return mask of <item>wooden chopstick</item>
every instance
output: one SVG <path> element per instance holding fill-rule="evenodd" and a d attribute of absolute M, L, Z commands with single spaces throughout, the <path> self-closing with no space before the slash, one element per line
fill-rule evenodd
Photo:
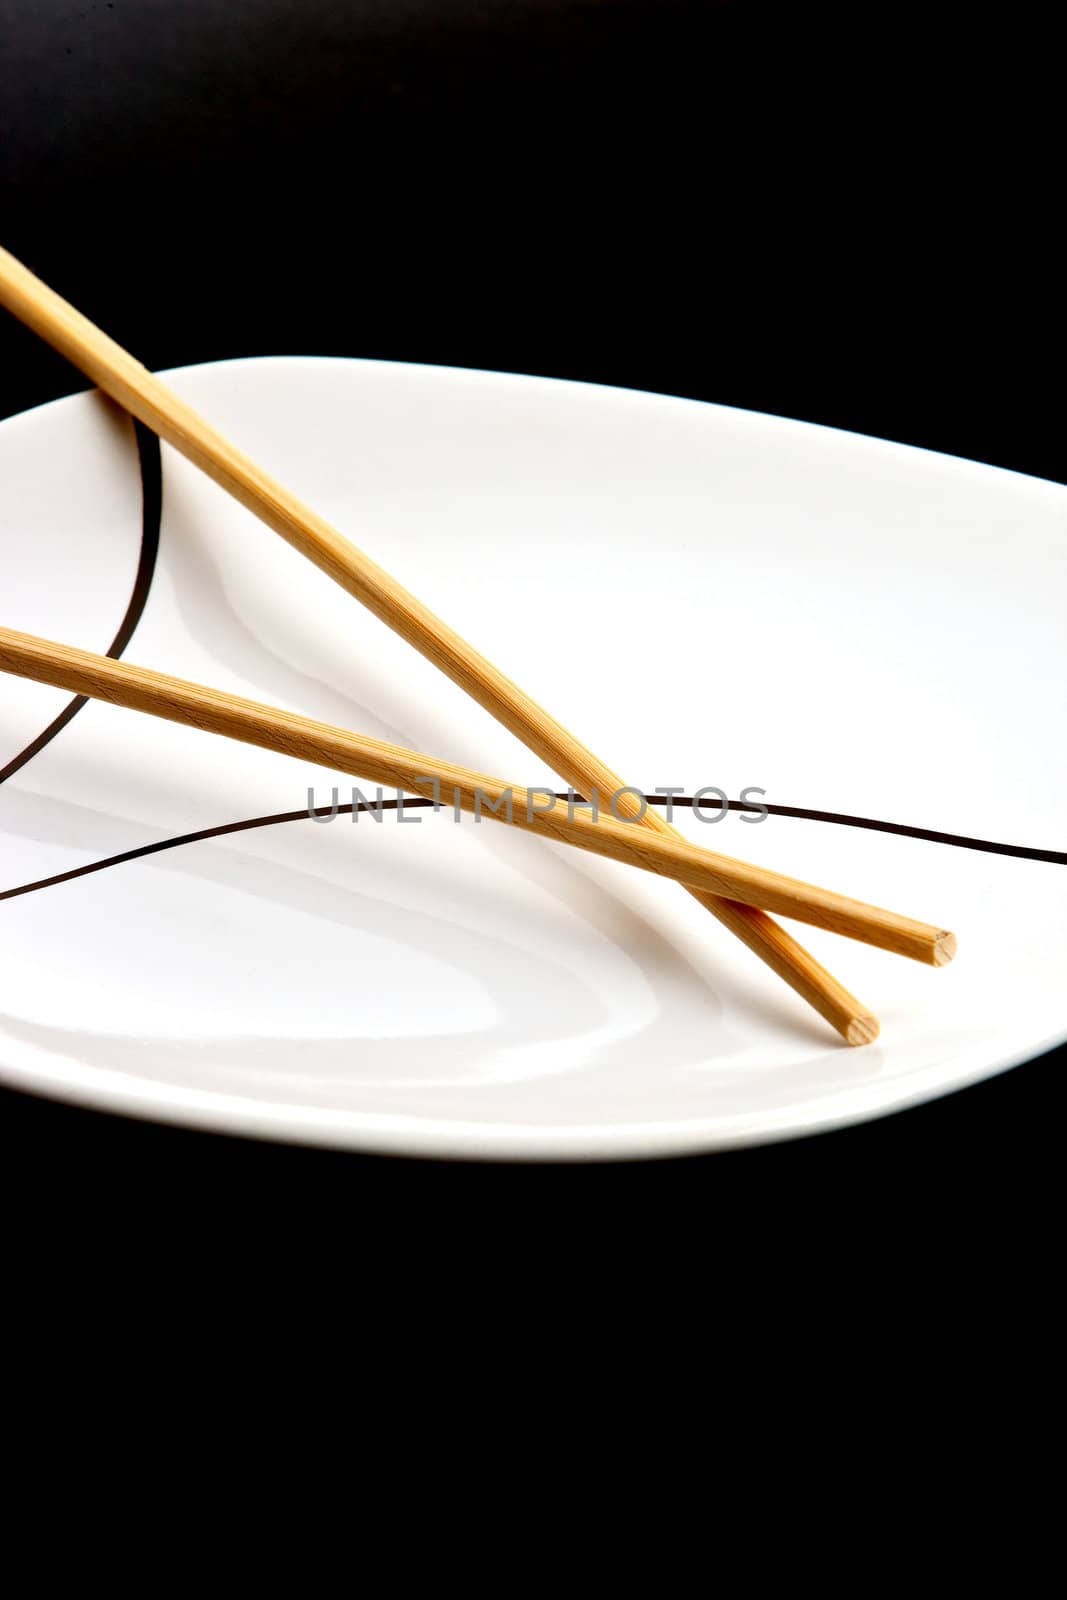
<path fill-rule="evenodd" d="M 454 631 L 327 522 L 246 457 L 143 366 L 7 252 L 0 248 L 0 302 L 121 404 L 360 601 L 476 700 L 580 793 L 617 794 L 625 789 L 624 781 Z M 863 1045 L 878 1037 L 878 1020 L 782 928 L 761 910 L 693 888 L 697 899 L 829 1022 L 850 1045 Z M 664 837 L 682 837 L 657 813 L 646 810 L 640 825 Z M 639 804 L 632 794 L 623 794 L 618 808 L 636 816 Z"/>
<path fill-rule="evenodd" d="M 0 670 L 267 749 L 460 808 L 611 859 L 666 876 L 703 891 L 767 909 L 934 966 L 944 965 L 955 954 L 955 938 L 948 932 L 795 880 L 781 874 L 709 852 L 681 838 L 647 834 L 634 824 L 601 815 L 596 820 L 540 791 L 532 792 L 494 778 L 302 716 L 98 654 L 0 627 Z"/>

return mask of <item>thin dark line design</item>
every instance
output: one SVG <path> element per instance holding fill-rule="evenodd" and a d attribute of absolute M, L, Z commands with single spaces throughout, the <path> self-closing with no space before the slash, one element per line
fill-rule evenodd
<path fill-rule="evenodd" d="M 138 568 L 126 612 L 106 655 L 120 657 L 143 615 L 158 559 L 162 504 L 162 464 L 158 437 L 133 418 L 142 485 L 142 539 Z M 761 808 L 772 815 L 876 831 L 965 849 L 1067 866 L 1067 852 L 1010 844 L 846 814 L 768 803 L 757 806 L 738 800 L 726 801 L 728 810 L 756 815 Z M 311 816 L 347 815 L 379 809 L 378 805 L 361 804 L 298 810 L 247 819 L 175 836 L 92 862 L 50 877 L 0 891 L 0 902 L 65 883 L 103 870 L 189 844 L 274 825 L 309 820 Z M 0 769 L 1 785 L 53 740 L 89 701 L 78 695 L 27 747 Z M 413 809 L 434 805 L 432 800 L 416 797 L 381 801 L 380 810 Z M 680 807 L 722 809 L 722 803 L 675 795 L 671 803 Z M 644 796 L 650 805 L 667 805 L 666 795 Z M 567 792 L 556 796 L 566 800 Z"/>
<path fill-rule="evenodd" d="M 0 902 L 59 885 L 90 874 L 185 845 L 279 824 L 309 820 L 314 816 L 328 817 L 379 810 L 378 802 L 303 809 L 258 817 L 200 830 L 149 844 L 42 879 L 0 892 Z M 767 804 L 769 814 L 862 828 L 998 854 L 1067 865 L 1067 853 L 999 843 L 849 815 Z M 406 796 L 403 800 L 382 798 L 380 809 L 394 811 L 403 803 L 404 810 L 434 806 L 432 799 Z M 681 807 L 722 809 L 721 803 L 675 795 L 673 804 Z M 747 802 L 727 801 L 728 810 L 753 813 L 760 809 Z M 666 805 L 665 795 L 645 796 L 649 804 Z M 568 799 L 567 792 L 557 793 L 557 799 Z"/>
<path fill-rule="evenodd" d="M 162 502 L 161 456 L 158 437 L 131 417 L 137 444 L 142 490 L 142 537 L 137 571 L 126 612 L 106 655 L 113 658 L 121 656 L 140 620 L 148 597 L 158 556 Z M 4 783 L 50 743 L 73 719 L 88 702 L 86 696 L 76 696 L 32 742 L 0 769 L 0 784 Z"/>
<path fill-rule="evenodd" d="M 804 808 L 767 803 L 766 808 L 770 815 L 822 822 L 874 831 L 988 853 L 1067 866 L 1067 852 L 1005 843 L 875 819 Z M 730 810 L 752 810 L 750 806 L 732 800 L 728 805 Z M 680 797 L 674 803 L 683 805 L 692 803 Z"/>

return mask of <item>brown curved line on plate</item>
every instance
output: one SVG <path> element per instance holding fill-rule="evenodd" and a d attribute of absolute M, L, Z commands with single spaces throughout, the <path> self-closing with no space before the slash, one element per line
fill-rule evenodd
<path fill-rule="evenodd" d="M 188 844 L 284 823 L 379 810 L 378 804 L 360 804 L 297 810 L 229 823 L 170 838 L 102 859 L 50 877 L 0 892 L 0 902 L 49 888 L 102 870 Z M 765 804 L 768 814 L 861 828 L 991 853 L 1067 865 L 1067 853 L 1001 843 L 877 820 L 802 808 Z M 397 810 L 402 802 L 404 810 L 434 806 L 433 800 L 407 796 L 402 801 L 382 798 L 381 810 Z M 699 809 L 703 803 L 721 811 L 721 803 L 694 801 L 693 797 L 675 796 L 674 805 Z M 727 801 L 728 810 L 753 813 L 758 808 L 741 801 Z M 649 804 L 666 805 L 666 796 L 645 796 Z M 566 792 L 556 795 L 560 800 L 569 798 Z"/>
<path fill-rule="evenodd" d="M 162 501 L 161 457 L 158 437 L 132 418 L 138 452 L 142 490 L 142 525 L 141 546 L 135 580 L 124 617 L 106 654 L 114 659 L 121 656 L 140 619 L 147 601 L 158 556 Z M 13 775 L 52 741 L 72 720 L 87 703 L 87 696 L 76 696 L 64 709 L 32 742 L 0 769 L 0 785 Z"/>
<path fill-rule="evenodd" d="M 151 586 L 159 550 L 162 501 L 161 457 L 158 437 L 133 418 L 142 482 L 142 544 L 136 576 L 127 611 L 106 655 L 119 658 L 131 638 L 143 612 Z M 771 815 L 865 829 L 994 854 L 1067 865 L 1067 853 L 997 842 L 852 815 L 767 803 L 755 807 L 742 801 L 727 801 L 727 809 L 754 814 L 761 808 Z M 307 808 L 238 821 L 176 836 L 87 864 L 47 878 L 0 891 L 0 901 L 11 899 L 181 846 L 263 827 L 311 819 Z M 0 785 L 43 749 L 87 703 L 86 697 L 78 696 L 22 751 L 0 770 Z M 328 816 L 379 809 L 361 804 L 316 808 L 314 815 Z M 684 796 L 673 796 L 673 805 L 695 808 L 713 803 Z M 408 797 L 402 802 L 406 810 L 434 805 L 428 798 Z M 382 799 L 381 810 L 397 810 L 401 801 Z M 644 796 L 648 804 L 666 805 L 665 795 Z"/>

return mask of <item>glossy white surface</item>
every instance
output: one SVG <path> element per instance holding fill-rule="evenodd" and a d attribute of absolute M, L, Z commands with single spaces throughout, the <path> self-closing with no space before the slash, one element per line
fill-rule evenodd
<path fill-rule="evenodd" d="M 882 1017 L 880 1043 L 851 1051 L 677 887 L 494 827 L 422 813 L 419 825 L 303 821 L 199 843 L 0 904 L 0 1074 L 8 1083 L 98 1106 L 253 1134 L 369 1149 L 511 1157 L 644 1155 L 767 1140 L 871 1116 L 973 1081 L 1067 1036 L 1065 868 L 795 820 L 679 822 L 695 839 L 956 929 L 960 957 L 941 973 L 805 929 L 799 936 Z M 1067 850 L 1067 490 L 994 469 L 792 422 L 644 394 L 492 374 L 353 361 L 285 359 L 219 364 L 172 374 L 175 387 L 418 593 L 637 785 L 766 789 L 768 800 Z M 181 459 L 165 449 L 162 549 L 149 600 L 125 657 L 532 784 L 553 776 L 439 674 Z M 304 805 L 309 783 L 325 803 L 336 775 L 94 703 L 0 790 L 0 890 L 171 835 Z M 0 426 L 2 623 L 103 650 L 128 602 L 140 545 L 140 482 L 129 423 L 100 396 L 76 396 Z M 63 706 L 66 695 L 0 676 L 0 768 Z"/>

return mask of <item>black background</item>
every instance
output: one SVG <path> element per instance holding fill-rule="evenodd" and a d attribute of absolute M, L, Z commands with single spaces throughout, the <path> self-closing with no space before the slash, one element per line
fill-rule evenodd
<path fill-rule="evenodd" d="M 153 368 L 265 352 L 348 354 L 516 370 L 662 390 L 838 425 L 1067 481 L 1062 405 L 1063 342 L 1052 221 L 1059 195 L 1054 43 L 1017 8 L 983 21 L 973 8 L 836 7 L 657 0 L 172 0 L 0 0 L 3 242 Z M 702 1269 L 746 1238 L 790 1237 L 801 1260 L 835 1242 L 859 1261 L 926 1250 L 950 1264 L 964 1245 L 1006 1261 L 1041 1238 L 1057 1192 L 1061 1052 L 996 1080 L 875 1124 L 763 1150 L 646 1165 L 513 1169 L 375 1159 L 277 1147 L 128 1122 L 8 1093 L 0 1095 L 0 1143 L 8 1217 L 18 1233 L 31 1217 L 89 1254 L 116 1240 L 148 1255 L 181 1237 L 196 1251 L 217 1236 L 243 1257 L 254 1238 L 297 1258 L 325 1232 L 355 1262 L 383 1240 L 431 1240 L 441 1262 L 473 1261 L 490 1279 L 534 1241 L 569 1247 L 595 1263 L 617 1241 L 643 1270 L 680 1243 Z M 0 416 L 85 387 L 80 377 L 9 319 L 0 320 Z"/>

